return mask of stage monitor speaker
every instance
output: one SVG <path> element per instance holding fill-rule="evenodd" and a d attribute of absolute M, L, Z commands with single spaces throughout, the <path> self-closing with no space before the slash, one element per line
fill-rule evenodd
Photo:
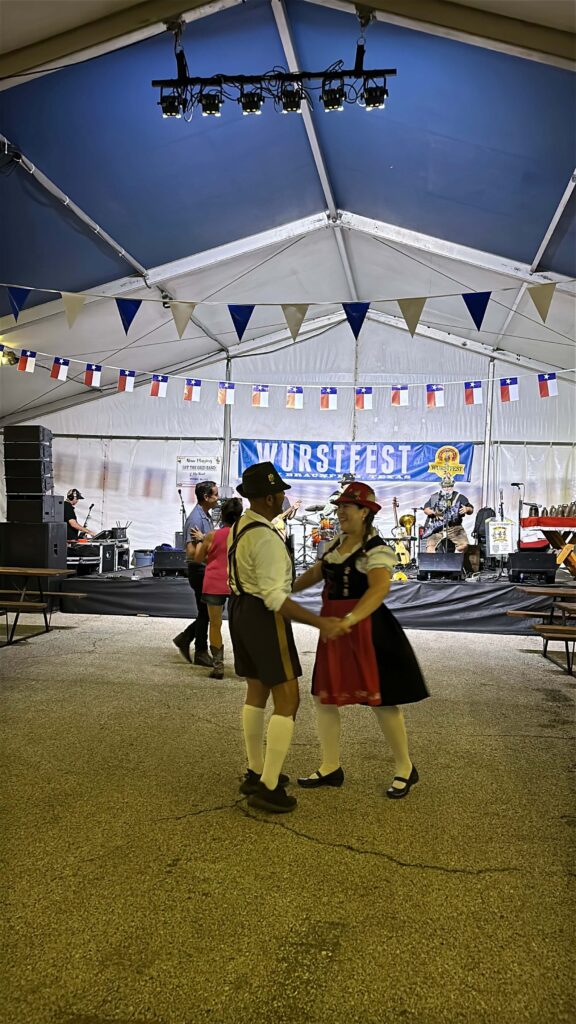
<path fill-rule="evenodd" d="M 36 498 L 25 499 L 9 498 L 7 502 L 7 522 L 28 523 L 64 522 L 64 497 L 57 495 L 40 495 Z"/>
<path fill-rule="evenodd" d="M 3 428 L 4 442 L 31 442 L 52 443 L 52 432 L 49 428 L 39 425 L 8 425 Z"/>
<path fill-rule="evenodd" d="M 37 523 L 29 524 L 17 523 L 0 523 L 0 564 L 3 566 L 66 569 L 66 526 L 65 522 L 51 523 Z"/>
<path fill-rule="evenodd" d="M 418 581 L 448 580 L 457 581 L 463 579 L 463 570 L 464 554 L 455 552 L 435 552 L 431 553 L 421 552 L 418 559 L 418 570 L 417 577 Z"/>
<path fill-rule="evenodd" d="M 186 556 L 184 550 L 178 549 L 162 548 L 154 551 L 152 576 L 176 576 L 178 575 L 187 576 L 187 565 Z"/>
<path fill-rule="evenodd" d="M 510 554 L 508 560 L 508 580 L 513 583 L 540 584 L 554 584 L 557 567 L 556 554 L 540 551 L 518 551 Z"/>

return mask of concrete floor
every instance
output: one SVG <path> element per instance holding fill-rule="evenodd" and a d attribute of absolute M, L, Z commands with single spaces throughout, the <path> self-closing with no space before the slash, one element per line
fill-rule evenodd
<path fill-rule="evenodd" d="M 237 790 L 245 764 L 240 723 L 244 687 L 228 667 L 224 682 L 209 681 L 207 670 L 186 666 L 170 642 L 180 623 L 174 620 L 59 615 L 53 633 L 1 651 L 3 861 L 8 877 L 1 1024 L 349 1024 L 560 1024 L 574 1019 L 574 825 L 573 681 L 541 656 L 537 638 L 411 632 L 433 698 L 406 711 L 420 782 L 405 801 L 389 802 L 382 793 L 394 772 L 371 711 L 354 707 L 343 712 L 343 762 L 348 776 L 342 790 L 300 791 L 297 812 L 276 818 L 249 810 Z M 293 778 L 318 766 L 309 683 L 316 633 L 307 627 L 295 627 L 303 664 L 302 702 L 287 768 Z"/>

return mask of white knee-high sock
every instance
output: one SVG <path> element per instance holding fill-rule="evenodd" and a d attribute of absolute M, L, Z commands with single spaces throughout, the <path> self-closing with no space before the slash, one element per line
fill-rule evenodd
<path fill-rule="evenodd" d="M 395 761 L 395 770 L 398 775 L 407 779 L 413 766 L 409 755 L 408 742 L 404 718 L 401 708 L 396 706 L 386 707 L 372 707 L 381 730 L 389 745 Z"/>
<path fill-rule="evenodd" d="M 341 722 L 339 708 L 335 705 L 322 704 L 319 698 L 315 697 L 314 702 L 315 706 L 317 730 L 322 752 L 322 762 L 319 770 L 321 775 L 325 776 L 340 767 L 340 744 Z"/>
<path fill-rule="evenodd" d="M 245 704 L 242 713 L 242 723 L 248 763 L 249 768 L 258 774 L 262 772 L 264 761 L 264 749 L 263 751 L 265 709 Z"/>
<path fill-rule="evenodd" d="M 273 714 L 269 721 L 266 740 L 266 750 L 261 778 L 261 782 L 270 790 L 274 790 L 278 784 L 278 779 L 285 759 L 291 744 L 295 724 L 293 718 Z"/>

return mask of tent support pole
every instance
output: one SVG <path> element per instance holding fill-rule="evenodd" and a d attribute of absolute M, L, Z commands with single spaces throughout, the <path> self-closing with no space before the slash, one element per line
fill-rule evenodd
<path fill-rule="evenodd" d="M 493 413 L 494 391 L 495 359 L 490 359 L 488 372 L 486 414 L 485 422 L 484 445 L 481 490 L 481 495 L 482 507 L 486 507 L 489 499 L 490 467 L 491 442 Z"/>
<path fill-rule="evenodd" d="M 231 406 L 227 404 L 224 407 L 223 444 L 222 471 L 221 472 L 221 486 L 229 486 L 230 468 L 231 440 Z M 226 380 L 231 382 L 232 362 L 231 356 L 226 356 Z"/>

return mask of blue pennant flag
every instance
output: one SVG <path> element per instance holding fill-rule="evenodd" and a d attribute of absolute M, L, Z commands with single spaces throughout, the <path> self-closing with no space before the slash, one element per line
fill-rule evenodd
<path fill-rule="evenodd" d="M 19 287 L 8 287 L 7 289 L 10 303 L 15 319 L 17 322 L 19 314 L 25 303 L 32 289 L 30 289 Z"/>
<path fill-rule="evenodd" d="M 474 293 L 463 294 L 462 297 L 475 324 L 479 331 L 483 321 L 487 306 L 491 296 L 491 292 L 480 292 Z"/>
<path fill-rule="evenodd" d="M 370 303 L 368 302 L 354 302 L 352 303 L 342 303 L 343 308 L 350 326 L 356 339 L 357 340 L 365 319 Z"/>
<path fill-rule="evenodd" d="M 126 335 L 127 335 L 130 327 L 142 303 L 141 300 L 129 299 L 122 299 L 116 298 L 116 302 L 118 310 Z"/>
<path fill-rule="evenodd" d="M 244 333 L 254 309 L 254 305 L 227 305 L 234 324 L 239 341 L 241 341 Z"/>

